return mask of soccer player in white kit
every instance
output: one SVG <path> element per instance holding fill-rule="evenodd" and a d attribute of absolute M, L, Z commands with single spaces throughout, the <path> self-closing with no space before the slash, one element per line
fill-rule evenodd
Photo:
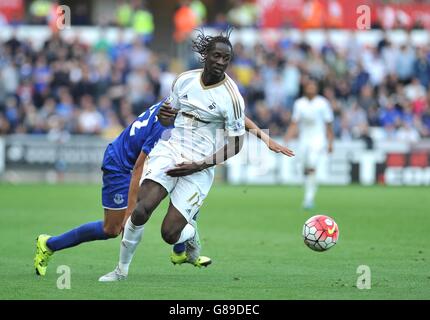
<path fill-rule="evenodd" d="M 331 153 L 333 150 L 333 131 L 332 124 L 334 116 L 330 104 L 326 98 L 318 94 L 318 84 L 314 79 L 308 79 L 304 86 L 304 96 L 296 100 L 293 107 L 292 121 L 284 138 L 288 142 L 298 133 L 299 150 L 298 154 L 304 166 L 304 188 L 305 190 L 303 204 L 304 209 L 307 210 L 314 208 L 314 200 L 317 189 L 316 170 L 318 161 L 325 152 Z"/>
<path fill-rule="evenodd" d="M 116 281 L 125 279 L 135 250 L 142 236 L 144 225 L 160 202 L 169 194 L 170 200 L 168 211 L 163 221 L 161 230 L 162 238 L 169 244 L 177 244 L 186 241 L 186 255 L 189 262 L 197 266 L 204 265 L 205 261 L 200 261 L 200 243 L 198 237 L 196 222 L 193 218 L 199 210 L 211 187 L 214 176 L 214 166 L 237 154 L 241 149 L 245 132 L 245 124 L 244 101 L 235 83 L 225 72 L 233 54 L 232 46 L 229 40 L 229 32 L 226 36 L 220 35 L 215 37 L 205 36 L 202 32 L 194 42 L 193 49 L 201 55 L 204 68 L 185 72 L 178 76 L 172 85 L 171 104 L 174 108 L 179 109 L 170 138 L 166 141 L 159 141 L 149 155 L 147 164 L 141 180 L 136 208 L 125 223 L 123 239 L 121 243 L 119 264 L 114 271 L 100 278 L 99 281 Z M 286 148 L 270 149 L 292 156 L 291 151 Z"/>

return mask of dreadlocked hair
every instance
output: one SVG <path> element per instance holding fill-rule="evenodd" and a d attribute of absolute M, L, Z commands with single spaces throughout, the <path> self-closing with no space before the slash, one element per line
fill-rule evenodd
<path fill-rule="evenodd" d="M 229 27 L 224 34 L 222 31 L 219 35 L 215 36 L 209 36 L 204 34 L 203 30 L 199 29 L 196 39 L 192 41 L 192 50 L 200 55 L 200 62 L 204 63 L 209 51 L 214 47 L 216 43 L 224 43 L 229 46 L 233 51 L 233 47 L 230 41 L 230 36 L 233 28 Z"/>

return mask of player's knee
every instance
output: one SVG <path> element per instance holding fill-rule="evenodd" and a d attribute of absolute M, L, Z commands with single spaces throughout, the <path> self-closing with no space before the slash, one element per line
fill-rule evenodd
<path fill-rule="evenodd" d="M 147 222 L 151 213 L 149 212 L 148 211 L 145 207 L 142 201 L 139 201 L 136 206 L 132 214 L 132 221 L 134 222 L 138 222 L 139 225 L 141 225 Z"/>
<path fill-rule="evenodd" d="M 306 175 L 310 175 L 315 173 L 315 168 L 307 168 L 304 170 L 304 174 Z"/>
<path fill-rule="evenodd" d="M 171 245 L 175 244 L 178 240 L 180 235 L 179 233 L 173 230 L 165 228 L 162 228 L 161 233 L 163 240 L 167 243 Z"/>
<path fill-rule="evenodd" d="M 109 237 L 110 238 L 116 238 L 121 232 L 121 226 L 111 225 L 107 225 L 103 227 L 105 235 Z"/>

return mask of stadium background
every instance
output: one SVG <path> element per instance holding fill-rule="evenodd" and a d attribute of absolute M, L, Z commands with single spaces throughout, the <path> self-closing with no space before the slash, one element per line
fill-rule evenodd
<path fill-rule="evenodd" d="M 55 4 L 41 0 L 30 2 L 20 1 L 2 2 L 3 21 L 1 52 L 0 117 L 0 173 L 5 181 L 98 181 L 100 172 L 96 171 L 106 142 L 114 138 L 136 115 L 168 93 L 172 79 L 183 70 L 199 67 L 197 59 L 190 51 L 189 39 L 194 28 L 203 27 L 212 34 L 230 25 L 237 27 L 232 37 L 236 55 L 229 72 L 239 85 L 246 102 L 248 116 L 273 136 L 282 137 L 289 124 L 293 102 L 301 93 L 301 84 L 310 76 L 319 79 L 322 94 L 329 99 L 336 116 L 334 126 L 338 146 L 330 160 L 323 161 L 319 171 L 321 182 L 329 184 L 347 184 L 352 182 L 400 184 L 429 185 L 428 155 L 430 130 L 429 89 L 430 75 L 428 33 L 430 3 L 422 1 L 369 2 L 371 30 L 357 30 L 356 21 L 359 15 L 354 9 L 362 2 L 352 1 L 297 1 L 287 2 L 195 1 L 179 10 L 179 1 L 136 1 L 120 3 L 113 1 L 65 2 L 71 9 L 71 27 L 53 33 L 59 16 L 54 14 Z M 261 161 L 252 161 L 245 149 L 242 158 L 231 161 L 233 177 L 220 170 L 219 179 L 235 183 L 299 183 L 301 179 L 300 163 L 262 151 Z M 249 150 L 255 150 L 255 141 L 251 141 Z"/>
<path fill-rule="evenodd" d="M 118 291 L 120 295 L 101 295 L 91 284 L 97 276 L 107 271 L 105 261 L 114 263 L 117 252 L 116 241 L 93 256 L 94 246 L 84 246 L 68 259 L 66 253 L 61 257 L 81 272 L 83 289 L 59 296 L 46 282 L 41 285 L 45 292 L 26 273 L 31 267 L 32 246 L 28 243 L 41 231 L 58 232 L 92 218 L 100 219 L 99 194 L 101 173 L 99 169 L 104 149 L 116 135 L 146 108 L 168 94 L 171 82 L 179 72 L 199 66 L 197 58 L 190 50 L 190 39 L 197 27 L 210 34 L 218 32 L 232 24 L 235 56 L 228 73 L 237 83 L 245 99 L 247 115 L 281 142 L 289 124 L 294 100 L 301 95 L 303 82 L 309 77 L 318 78 L 321 93 L 329 100 L 335 114 L 335 152 L 320 163 L 319 178 L 323 185 L 339 185 L 335 187 L 322 187 L 317 200 L 317 211 L 332 214 L 340 224 L 342 246 L 325 255 L 317 257 L 301 250 L 300 229 L 305 218 L 300 209 L 301 188 L 283 185 L 298 185 L 302 178 L 299 161 L 270 153 L 262 144 L 250 138 L 240 155 L 218 168 L 216 185 L 206 204 L 207 212 L 201 219 L 204 242 L 221 265 L 237 252 L 229 248 L 230 242 L 217 236 L 234 230 L 233 242 L 245 249 L 252 236 L 259 239 L 243 257 L 256 257 L 263 249 L 267 263 L 251 269 L 245 262 L 238 261 L 231 269 L 216 270 L 206 285 L 222 283 L 211 295 L 199 287 L 190 298 L 310 298 L 313 293 L 309 280 L 317 282 L 327 294 L 320 298 L 428 298 L 429 275 L 423 266 L 429 254 L 423 236 L 428 219 L 430 170 L 430 1 L 352 1 L 344 0 L 166 1 L 37 1 L 9 0 L 0 2 L 0 187 L 2 231 L 5 237 L 16 237 L 6 225 L 20 223 L 17 255 L 10 260 L 22 265 L 15 270 L 2 261 L 2 270 L 10 276 L 3 298 L 51 298 L 116 297 L 137 298 L 126 293 L 135 290 L 153 290 L 149 298 L 184 298 L 180 290 L 164 291 L 153 281 L 146 287 L 128 285 Z M 373 261 L 382 277 L 376 282 L 377 289 L 367 296 L 354 294 L 355 267 L 362 263 L 364 250 L 368 261 Z M 155 233 L 148 239 L 148 253 L 156 262 L 148 266 L 147 260 L 137 258 L 135 263 L 145 265 L 133 280 L 158 271 L 154 264 L 165 264 L 165 258 L 153 253 L 167 250 Z M 58 31 L 55 10 L 58 5 L 70 6 L 70 27 Z M 359 30 L 357 7 L 364 4 L 370 8 L 370 30 Z M 285 271 L 296 276 L 287 292 L 288 282 L 275 276 L 261 277 L 266 271 L 268 262 L 276 273 Z M 311 264 L 325 265 L 325 279 L 312 271 Z M 396 236 L 406 224 L 414 231 L 405 238 Z M 280 245 L 288 246 L 289 258 L 279 255 Z M 161 268 L 167 288 L 171 270 Z M 230 223 L 230 229 L 219 221 L 220 211 Z M 379 185 L 369 188 L 357 186 L 341 187 L 348 184 Z M 248 283 L 242 276 L 238 269 L 255 280 Z M 233 280 L 233 285 L 224 282 L 224 275 Z M 422 186 L 389 188 L 385 185 Z M 193 271 L 183 270 L 189 280 Z M 250 215 L 247 227 L 241 221 Z M 89 262 L 84 256 L 92 256 L 96 262 Z M 270 237 L 260 229 L 267 226 Z M 391 296 L 381 289 L 391 288 Z M 293 262 L 295 255 L 302 258 Z"/>

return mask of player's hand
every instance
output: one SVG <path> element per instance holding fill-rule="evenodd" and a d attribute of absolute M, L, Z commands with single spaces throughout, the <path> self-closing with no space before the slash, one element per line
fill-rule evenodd
<path fill-rule="evenodd" d="M 172 107 L 168 101 L 165 101 L 161 106 L 158 113 L 158 117 L 162 125 L 167 126 L 173 125 L 175 119 L 178 112 L 178 110 Z"/>
<path fill-rule="evenodd" d="M 328 145 L 328 150 L 327 150 L 330 155 L 333 151 L 333 145 L 334 144 L 330 143 Z"/>
<path fill-rule="evenodd" d="M 295 155 L 293 151 L 284 146 L 281 145 L 275 141 L 271 139 L 270 139 L 267 145 L 270 150 L 277 153 L 281 153 L 289 157 L 291 157 Z"/>
<path fill-rule="evenodd" d="M 194 162 L 190 163 L 181 163 L 177 165 L 176 166 L 176 167 L 167 171 L 166 174 L 172 177 L 179 177 L 189 175 L 199 171 L 203 170 L 204 168 L 203 164 L 195 163 L 197 162 Z"/>

